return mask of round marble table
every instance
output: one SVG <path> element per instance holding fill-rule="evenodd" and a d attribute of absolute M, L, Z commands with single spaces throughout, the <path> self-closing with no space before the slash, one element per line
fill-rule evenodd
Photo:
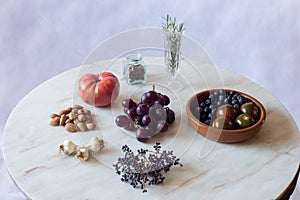
<path fill-rule="evenodd" d="M 173 199 L 272 199 L 280 198 L 288 191 L 297 172 L 299 166 L 300 146 L 300 138 L 296 124 L 282 104 L 263 88 L 245 78 L 220 68 L 201 63 L 182 62 L 182 70 L 178 80 L 184 84 L 185 88 L 178 92 L 171 91 L 163 84 L 166 80 L 166 73 L 162 65 L 162 59 L 149 57 L 144 60 L 148 65 L 148 84 L 142 85 L 128 86 L 122 78 L 121 60 L 109 61 L 102 61 L 94 64 L 81 66 L 63 73 L 45 82 L 31 92 L 18 104 L 9 117 L 4 131 L 3 142 L 3 148 L 4 158 L 10 175 L 22 192 L 30 199 Z M 185 111 L 185 104 L 188 98 L 196 92 L 206 89 L 220 87 L 231 88 L 245 92 L 260 100 L 267 110 L 267 118 L 260 132 L 253 138 L 244 142 L 233 144 L 218 143 L 208 140 L 195 132 L 189 125 Z M 166 134 L 162 134 L 152 139 L 146 144 L 140 143 L 134 139 L 134 134 L 120 129 L 114 125 L 114 118 L 122 113 L 121 100 L 129 96 L 136 98 L 143 92 L 150 89 L 152 83 L 156 83 L 158 91 L 168 94 L 171 98 L 170 107 L 176 111 L 176 121 Z M 126 144 L 134 149 L 143 147 L 151 148 L 155 141 L 160 141 L 164 149 L 173 150 L 175 155 L 180 156 L 183 167 L 174 167 L 166 176 L 165 182 L 158 186 L 149 186 L 146 194 L 137 189 L 133 189 L 127 184 L 121 182 L 119 176 L 115 174 L 112 165 L 122 153 L 120 149 L 122 145 Z M 96 73 L 105 70 L 112 71 L 120 78 L 121 88 L 119 97 L 110 107 L 102 108 L 93 108 L 83 103 L 78 96 L 76 91 L 78 78 L 83 74 L 89 72 Z M 72 133 L 66 132 L 63 127 L 51 127 L 49 115 L 74 104 L 81 104 L 93 111 L 97 124 L 97 129 L 93 131 Z M 99 153 L 94 154 L 87 162 L 81 163 L 72 157 L 57 157 L 58 146 L 64 139 L 70 139 L 80 144 L 85 144 L 91 136 L 100 136 L 107 142 L 105 148 Z"/>

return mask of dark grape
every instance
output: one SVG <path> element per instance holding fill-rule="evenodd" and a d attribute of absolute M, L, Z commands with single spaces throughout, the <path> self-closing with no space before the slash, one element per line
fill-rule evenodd
<path fill-rule="evenodd" d="M 129 108 L 130 101 L 132 101 L 132 99 L 123 99 L 122 102 L 122 106 L 125 108 Z"/>
<path fill-rule="evenodd" d="M 155 117 L 156 119 L 165 120 L 167 116 L 166 115 L 166 109 L 165 111 L 164 107 L 160 106 L 162 107 L 157 107 L 155 111 Z"/>
<path fill-rule="evenodd" d="M 166 132 L 168 130 L 169 126 L 167 122 L 163 120 L 160 120 L 157 124 L 157 129 L 161 132 Z"/>
<path fill-rule="evenodd" d="M 166 113 L 164 109 L 164 107 L 159 104 L 155 104 L 151 106 L 149 110 L 149 114 L 151 118 L 151 119 L 156 120 L 162 119 L 166 119 Z"/>
<path fill-rule="evenodd" d="M 172 124 L 175 120 L 175 115 L 174 111 L 167 107 L 166 110 L 166 112 L 167 116 L 166 121 L 168 124 Z"/>
<path fill-rule="evenodd" d="M 129 116 L 127 117 L 130 117 L 133 121 L 136 116 L 136 109 L 134 108 L 130 108 L 132 109 L 128 109 L 126 114 Z"/>
<path fill-rule="evenodd" d="M 204 112 L 208 114 L 209 112 L 210 114 L 211 110 L 209 107 L 205 107 L 204 110 Z"/>
<path fill-rule="evenodd" d="M 231 102 L 231 105 L 234 105 L 238 103 L 239 102 L 235 99 L 234 98 Z"/>
<path fill-rule="evenodd" d="M 198 105 L 203 108 L 207 106 L 204 104 L 206 103 L 202 102 Z"/>
<path fill-rule="evenodd" d="M 158 104 L 164 106 L 164 101 L 160 96 L 155 102 L 154 100 L 154 104 Z"/>
<path fill-rule="evenodd" d="M 122 104 L 123 107 L 126 108 L 130 108 L 128 109 L 135 107 L 136 107 L 136 103 L 131 99 L 123 99 Z"/>
<path fill-rule="evenodd" d="M 149 113 L 151 116 L 155 116 L 157 107 L 161 107 L 161 105 L 157 104 L 153 104 L 155 105 L 150 106 L 149 111 Z"/>
<path fill-rule="evenodd" d="M 238 95 L 237 93 L 233 95 L 232 98 L 233 100 L 237 99 Z"/>
<path fill-rule="evenodd" d="M 206 114 L 202 114 L 200 117 L 200 121 L 205 122 L 207 119 L 208 118 Z"/>
<path fill-rule="evenodd" d="M 133 121 L 130 122 L 130 123 L 124 126 L 124 129 L 130 131 L 135 131 L 136 129 L 136 127 Z"/>
<path fill-rule="evenodd" d="M 166 95 L 162 95 L 162 98 L 164 102 L 164 106 L 167 106 L 170 102 L 170 100 L 168 96 Z"/>
<path fill-rule="evenodd" d="M 210 105 L 211 104 L 211 100 L 210 99 L 206 99 L 205 102 L 206 105 Z"/>
<path fill-rule="evenodd" d="M 142 127 L 141 127 L 137 129 L 136 132 L 136 139 L 141 142 L 147 142 L 148 138 L 148 134 L 146 129 Z"/>
<path fill-rule="evenodd" d="M 151 121 L 151 124 L 147 126 L 143 127 L 147 130 L 147 133 L 148 137 L 152 137 L 156 135 L 158 132 L 156 125 L 156 123 L 153 123 L 153 125 Z"/>
<path fill-rule="evenodd" d="M 149 125 L 151 122 L 151 117 L 147 114 L 143 116 L 142 119 L 142 125 L 145 126 Z"/>
<path fill-rule="evenodd" d="M 241 106 L 244 102 L 244 98 L 240 98 L 238 101 L 238 102 Z"/>
<path fill-rule="evenodd" d="M 142 95 L 141 102 L 144 104 L 151 104 L 153 102 L 151 98 L 151 97 L 148 96 L 147 93 L 145 93 Z"/>
<path fill-rule="evenodd" d="M 115 124 L 120 127 L 123 127 L 127 125 L 131 122 L 133 121 L 127 116 L 125 115 L 120 115 L 116 117 L 115 120 Z"/>
<path fill-rule="evenodd" d="M 158 98 L 158 93 L 154 91 L 148 91 L 146 94 L 148 98 L 150 98 L 152 101 L 153 102 L 157 100 Z"/>
<path fill-rule="evenodd" d="M 216 105 L 212 104 L 208 107 L 212 110 L 216 108 Z"/>
<path fill-rule="evenodd" d="M 237 110 L 241 109 L 240 108 L 240 105 L 237 103 L 232 106 Z"/>
<path fill-rule="evenodd" d="M 141 116 L 145 116 L 143 115 L 148 114 L 149 110 L 149 106 L 146 104 L 139 104 L 137 107 L 136 111 L 137 115 Z"/>
<path fill-rule="evenodd" d="M 136 110 L 137 106 L 137 105 L 134 101 L 130 106 L 130 108 L 135 108 Z"/>
<path fill-rule="evenodd" d="M 230 100 L 229 96 L 228 98 L 227 96 L 224 101 L 224 103 L 229 104 Z"/>
<path fill-rule="evenodd" d="M 230 91 L 229 94 L 233 96 L 234 95 L 237 93 L 234 91 Z"/>

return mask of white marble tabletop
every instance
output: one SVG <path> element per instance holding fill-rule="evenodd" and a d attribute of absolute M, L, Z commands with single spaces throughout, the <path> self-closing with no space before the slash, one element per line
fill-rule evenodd
<path fill-rule="evenodd" d="M 45 82 L 28 94 L 16 107 L 11 114 L 4 130 L 3 145 L 4 158 L 10 175 L 23 193 L 30 199 L 118 199 L 126 197 L 126 199 L 180 199 L 274 199 L 280 196 L 293 179 L 299 166 L 300 147 L 298 130 L 294 121 L 283 105 L 265 89 L 245 78 L 222 69 L 205 64 L 197 63 L 193 66 L 183 61 L 181 74 L 177 79 L 185 85 L 185 89 L 175 93 L 167 88 L 164 84 L 166 75 L 160 58 L 145 58 L 148 65 L 148 84 L 142 85 L 128 86 L 122 78 L 121 63 L 120 59 L 114 62 L 104 61 L 72 69 Z M 208 140 L 196 133 L 189 125 L 185 111 L 185 104 L 188 98 L 200 90 L 220 87 L 231 88 L 239 90 L 249 94 L 260 100 L 267 110 L 267 118 L 260 132 L 253 138 L 245 142 L 234 144 L 223 144 Z M 156 83 L 158 91 L 168 94 L 171 98 L 170 107 L 176 111 L 176 121 L 169 130 L 167 134 L 156 136 L 146 144 L 136 141 L 133 133 L 127 132 L 116 127 L 113 122 L 115 117 L 122 113 L 121 100 L 129 96 L 136 98 L 143 92 L 150 89 L 152 83 Z M 112 165 L 122 153 L 120 149 L 125 143 L 134 149 L 142 147 L 151 148 L 155 141 L 160 141 L 165 149 L 174 151 L 175 155 L 180 156 L 183 167 L 174 167 L 166 176 L 166 180 L 161 186 L 148 186 L 148 193 L 144 194 L 138 189 L 133 189 L 127 184 L 122 183 L 119 176 L 115 174 Z M 93 108 L 83 103 L 77 95 L 76 86 L 79 77 L 83 74 L 89 72 L 98 73 L 104 69 L 112 71 L 120 78 L 121 88 L 119 98 L 108 108 Z M 73 104 L 81 104 L 90 109 L 96 115 L 97 127 L 95 131 L 86 132 L 68 133 L 61 127 L 49 127 L 49 115 Z M 95 154 L 87 163 L 81 163 L 70 157 L 59 158 L 55 156 L 59 145 L 64 139 L 70 139 L 80 144 L 86 144 L 91 136 L 99 136 L 105 140 L 106 145 L 102 152 Z"/>

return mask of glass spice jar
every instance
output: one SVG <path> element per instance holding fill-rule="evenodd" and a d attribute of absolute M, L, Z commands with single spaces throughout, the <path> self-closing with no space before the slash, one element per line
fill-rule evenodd
<path fill-rule="evenodd" d="M 127 62 L 126 63 L 124 69 L 124 75 L 125 79 L 129 85 L 131 85 L 141 83 L 146 83 L 147 81 L 146 70 L 146 66 L 140 54 L 131 54 L 126 57 Z"/>

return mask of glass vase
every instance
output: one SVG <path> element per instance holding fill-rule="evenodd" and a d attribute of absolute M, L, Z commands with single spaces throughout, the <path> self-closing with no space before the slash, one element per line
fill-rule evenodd
<path fill-rule="evenodd" d="M 180 53 L 181 55 L 180 48 L 181 44 L 182 32 L 176 32 L 168 30 L 165 30 L 164 51 L 164 60 L 169 78 L 169 80 L 168 84 L 170 88 L 171 89 L 175 91 L 180 91 L 183 87 L 183 86 L 177 79 L 176 81 L 176 77 L 180 71 L 180 60 L 181 58 Z"/>

